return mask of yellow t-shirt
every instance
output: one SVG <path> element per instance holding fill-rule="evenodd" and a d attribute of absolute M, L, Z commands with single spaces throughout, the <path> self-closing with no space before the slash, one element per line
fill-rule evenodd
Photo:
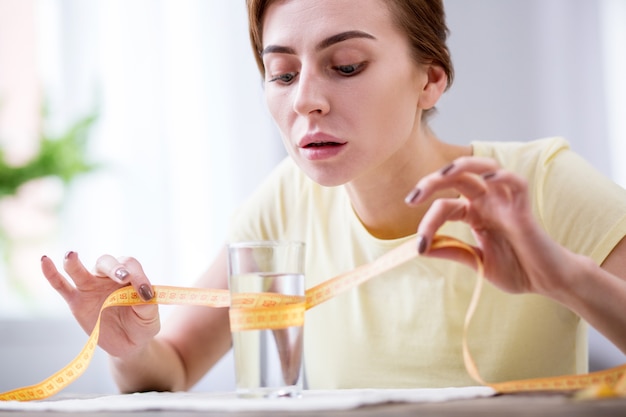
<path fill-rule="evenodd" d="M 305 374 L 309 389 L 376 387 L 436 387 L 476 385 L 464 369 L 461 346 L 463 321 L 476 279 L 474 271 L 455 262 L 418 257 L 308 311 L 305 320 Z M 371 236 L 356 217 L 344 187 L 323 187 L 307 178 L 290 159 L 285 159 L 233 218 L 230 240 L 301 240 L 306 242 L 306 288 L 375 259 L 414 236 L 384 241 Z M 626 191 L 596 172 L 570 149 L 564 139 L 551 138 L 524 143 L 473 142 L 474 155 L 495 158 L 502 166 L 527 178 L 534 212 L 539 222 L 554 239 L 575 252 L 585 254 L 600 264 L 626 233 Z M 559 304 L 540 296 L 507 294 L 486 283 L 469 332 L 470 349 L 485 380 L 490 382 L 587 372 L 586 327 L 577 316 Z M 450 221 L 440 231 L 468 242 L 474 241 L 466 224 Z"/>

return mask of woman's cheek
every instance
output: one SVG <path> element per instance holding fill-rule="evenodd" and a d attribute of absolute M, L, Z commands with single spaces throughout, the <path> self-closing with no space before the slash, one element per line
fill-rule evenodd
<path fill-rule="evenodd" d="M 280 118 L 280 110 L 286 108 L 282 104 L 279 95 L 274 91 L 268 91 L 267 86 L 266 87 L 265 97 L 266 99 L 266 104 L 272 118 L 278 123 Z"/>

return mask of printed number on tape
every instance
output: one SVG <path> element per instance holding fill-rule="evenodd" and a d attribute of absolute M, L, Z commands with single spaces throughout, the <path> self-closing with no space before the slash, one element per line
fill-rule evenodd
<path fill-rule="evenodd" d="M 412 239 L 370 263 L 328 280 L 306 291 L 305 297 L 285 296 L 270 293 L 256 294 L 242 294 L 231 301 L 228 290 L 158 286 L 154 286 L 155 298 L 148 302 L 142 301 L 132 287 L 123 287 L 112 293 L 103 303 L 100 312 L 109 307 L 148 304 L 176 304 L 195 305 L 218 308 L 230 307 L 229 313 L 232 332 L 259 329 L 275 329 L 304 325 L 305 311 L 357 286 L 375 276 L 416 256 L 416 239 Z M 626 365 L 606 370 L 583 375 L 572 375 L 495 383 L 485 382 L 481 376 L 468 348 L 468 328 L 479 301 L 483 282 L 483 266 L 481 258 L 472 247 L 453 238 L 436 235 L 431 248 L 453 247 L 464 250 L 473 256 L 476 262 L 478 278 L 464 322 L 462 352 L 467 373 L 478 383 L 492 387 L 499 393 L 554 390 L 564 391 L 579 390 L 579 398 L 594 398 L 612 396 L 626 396 Z M 100 316 L 82 351 L 65 367 L 40 383 L 0 394 L 0 401 L 25 401 L 45 399 L 59 392 L 80 377 L 89 365 L 98 343 L 100 324 Z"/>

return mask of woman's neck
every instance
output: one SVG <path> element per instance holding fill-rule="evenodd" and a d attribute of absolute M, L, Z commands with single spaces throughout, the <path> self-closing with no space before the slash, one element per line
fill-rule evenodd
<path fill-rule="evenodd" d="M 458 157 L 465 155 L 471 155 L 471 147 L 453 145 L 441 142 L 433 135 L 422 138 L 419 144 L 419 150 L 403 150 L 403 153 L 380 169 L 369 173 L 367 177 L 357 179 L 345 185 L 355 212 L 366 229 L 374 236 L 381 239 L 393 239 L 411 235 L 415 233 L 419 223 L 433 200 L 424 203 L 417 207 L 410 207 L 405 204 L 404 199 L 422 177 L 443 167 Z M 452 190 L 436 197 L 454 197 L 457 193 Z"/>

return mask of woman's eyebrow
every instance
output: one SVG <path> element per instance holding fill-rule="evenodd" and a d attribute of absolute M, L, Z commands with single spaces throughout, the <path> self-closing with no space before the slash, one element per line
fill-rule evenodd
<path fill-rule="evenodd" d="M 284 46 L 276 45 L 268 45 L 260 52 L 260 56 L 262 57 L 267 54 L 270 53 L 295 54 L 295 50 L 292 48 Z"/>
<path fill-rule="evenodd" d="M 319 51 L 329 47 L 333 45 L 350 39 L 359 38 L 363 38 L 375 40 L 376 38 L 372 35 L 368 33 L 362 31 L 356 30 L 352 30 L 333 35 L 323 40 L 317 45 L 316 50 Z"/>
<path fill-rule="evenodd" d="M 370 34 L 362 31 L 352 30 L 333 35 L 321 41 L 316 47 L 316 51 L 320 51 L 333 45 L 350 39 L 359 38 L 371 39 L 375 40 L 376 38 Z M 276 45 L 268 45 L 260 53 L 261 57 L 268 53 L 272 53 L 295 54 L 295 50 L 291 47 Z"/>

